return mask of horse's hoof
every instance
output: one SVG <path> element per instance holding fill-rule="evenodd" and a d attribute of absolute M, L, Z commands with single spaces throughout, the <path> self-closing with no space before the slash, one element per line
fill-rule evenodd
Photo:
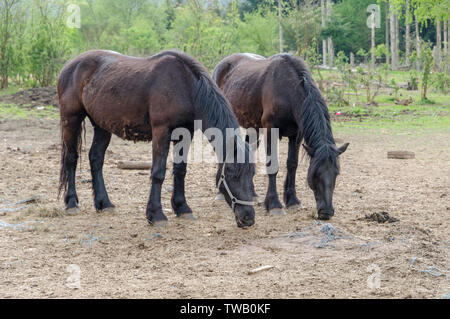
<path fill-rule="evenodd" d="M 285 210 L 282 208 L 274 208 L 269 211 L 269 214 L 272 216 L 282 216 L 287 214 Z"/>
<path fill-rule="evenodd" d="M 302 205 L 300 204 L 294 204 L 296 205 L 292 205 L 288 207 L 287 206 L 288 211 L 296 211 L 302 208 Z"/>
<path fill-rule="evenodd" d="M 178 215 L 178 218 L 188 220 L 196 221 L 198 218 L 192 213 L 188 213 L 184 214 Z"/>
<path fill-rule="evenodd" d="M 158 221 L 150 222 L 151 224 L 152 225 L 158 228 L 164 228 L 169 226 L 169 224 L 168 220 L 162 220 Z"/>
<path fill-rule="evenodd" d="M 215 200 L 222 201 L 220 200 L 225 200 L 225 198 L 223 194 L 220 193 L 216 195 Z"/>
<path fill-rule="evenodd" d="M 80 211 L 81 210 L 77 207 L 71 207 L 73 208 L 69 208 L 65 210 L 65 214 L 68 215 L 77 215 Z"/>
<path fill-rule="evenodd" d="M 108 207 L 106 208 L 101 210 L 100 213 L 115 213 L 115 207 Z"/>

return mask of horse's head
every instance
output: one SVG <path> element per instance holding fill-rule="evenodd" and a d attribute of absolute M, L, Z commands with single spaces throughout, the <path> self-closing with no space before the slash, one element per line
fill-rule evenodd
<path fill-rule="evenodd" d="M 253 205 L 253 192 L 254 188 L 253 183 L 253 179 L 255 172 L 255 166 L 247 161 L 244 163 L 237 163 L 236 156 L 234 160 L 231 164 L 226 162 L 219 165 L 216 181 L 219 191 L 223 194 L 226 201 L 233 210 L 238 227 L 248 227 L 253 225 L 255 221 L 255 213 Z"/>
<path fill-rule="evenodd" d="M 311 159 L 307 179 L 309 187 L 313 190 L 316 201 L 318 213 L 318 218 L 322 220 L 329 220 L 334 214 L 334 210 L 332 202 L 336 179 L 339 174 L 339 169 L 338 156 L 345 152 L 349 144 L 348 143 L 338 148 L 334 145 L 324 145 L 316 149 L 303 145 Z"/>

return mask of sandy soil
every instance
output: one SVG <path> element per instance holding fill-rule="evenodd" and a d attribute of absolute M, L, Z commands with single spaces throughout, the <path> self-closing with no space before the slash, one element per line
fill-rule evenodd
<path fill-rule="evenodd" d="M 338 179 L 335 195 L 336 216 L 327 225 L 314 220 L 315 201 L 305 181 L 307 165 L 306 158 L 302 160 L 298 174 L 298 193 L 304 208 L 289 212 L 287 216 L 275 218 L 267 215 L 262 207 L 257 207 L 257 224 L 249 229 L 238 229 L 231 212 L 224 202 L 214 201 L 215 193 L 214 182 L 215 166 L 194 164 L 189 167 L 186 186 L 188 202 L 199 218 L 196 222 L 175 219 L 170 210 L 170 171 L 164 185 L 163 204 L 171 224 L 168 228 L 160 230 L 148 225 L 145 218 L 145 210 L 149 189 L 149 172 L 123 171 L 115 167 L 119 160 L 151 160 L 151 145 L 126 142 L 114 137 L 107 154 L 104 173 L 110 197 L 117 207 L 116 213 L 95 213 L 92 202 L 89 167 L 86 150 L 78 174 L 78 193 L 82 210 L 78 216 L 62 216 L 62 202 L 56 199 L 59 168 L 59 128 L 56 120 L 10 120 L 0 123 L 0 298 L 24 297 L 67 298 L 129 297 L 146 298 L 245 298 L 441 298 L 450 292 L 449 272 L 450 228 L 450 132 L 427 134 L 417 137 L 410 135 L 338 135 L 351 144 L 341 161 L 342 172 Z M 407 149 L 416 152 L 416 160 L 387 160 L 387 150 Z M 387 212 L 399 222 L 381 223 L 365 220 L 365 214 Z M 267 183 L 265 175 L 257 174 L 255 183 L 260 196 L 264 196 Z M 78 266 L 80 271 L 80 289 L 74 289 L 67 283 Z M 253 275 L 247 271 L 265 265 L 273 265 L 273 269 Z M 287 145 L 284 141 L 280 148 L 283 163 L 286 157 Z M 279 173 L 278 184 L 281 190 L 285 174 L 284 169 Z M 36 195 L 37 203 L 16 203 Z M 89 142 L 93 133 L 87 123 Z"/>

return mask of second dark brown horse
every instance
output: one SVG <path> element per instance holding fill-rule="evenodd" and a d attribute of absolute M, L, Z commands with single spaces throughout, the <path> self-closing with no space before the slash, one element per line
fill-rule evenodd
<path fill-rule="evenodd" d="M 229 101 L 240 124 L 243 128 L 267 129 L 266 144 L 266 152 L 269 159 L 266 165 L 272 165 L 271 161 L 276 160 L 278 155 L 272 145 L 272 129 L 279 129 L 279 137 L 289 137 L 289 148 L 287 162 L 287 176 L 284 185 L 284 200 L 286 207 L 295 207 L 301 204 L 296 195 L 295 179 L 301 142 L 305 142 L 304 146 L 311 159 L 307 178 L 309 186 L 313 190 L 317 205 L 319 219 L 330 219 L 334 214 L 334 209 L 332 201 L 336 178 L 339 173 L 338 156 L 347 149 L 348 144 L 337 147 L 333 138 L 327 106 L 310 73 L 303 61 L 297 57 L 287 54 L 279 54 L 268 59 L 254 54 L 236 54 L 226 58 L 218 64 L 213 73 L 213 78 L 222 90 Z M 264 203 L 267 210 L 272 214 L 285 214 L 277 193 L 276 182 L 277 172 L 271 172 L 269 176 L 269 185 Z"/>

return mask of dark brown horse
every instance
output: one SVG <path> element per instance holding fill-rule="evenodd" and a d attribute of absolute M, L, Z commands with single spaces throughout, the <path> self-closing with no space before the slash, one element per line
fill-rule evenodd
<path fill-rule="evenodd" d="M 239 127 L 228 103 L 200 63 L 185 54 L 171 51 L 162 52 L 149 58 L 135 58 L 108 51 L 89 51 L 68 62 L 61 72 L 58 82 L 62 138 L 62 155 L 60 179 L 60 194 L 64 189 L 66 209 L 72 211 L 78 211 L 78 199 L 75 187 L 75 177 L 77 161 L 81 147 L 82 123 L 87 116 L 94 127 L 94 138 L 89 154 L 95 207 L 98 211 L 109 210 L 114 208 L 107 194 L 102 173 L 105 152 L 110 142 L 112 133 L 124 139 L 139 141 L 152 141 L 153 149 L 153 164 L 151 174 L 152 185 L 146 213 L 149 223 L 157 225 L 164 225 L 168 222 L 161 205 L 161 188 L 165 177 L 167 160 L 171 139 L 171 133 L 178 128 L 186 128 L 193 136 L 194 120 L 203 120 L 203 130 L 213 127 L 221 130 L 226 139 L 226 129 Z M 241 163 L 233 162 L 219 165 L 217 181 L 227 201 L 233 208 L 238 226 L 251 226 L 254 222 L 254 210 L 251 205 L 253 184 L 254 165 L 250 164 L 246 155 L 247 162 Z M 185 199 L 185 179 L 188 153 L 185 149 L 181 154 L 183 161 L 174 163 L 173 171 L 174 185 L 171 203 L 177 217 L 195 218 Z M 238 143 L 241 137 L 234 137 Z M 225 146 L 222 155 L 228 150 Z M 248 147 L 243 148 L 248 154 Z"/>
<path fill-rule="evenodd" d="M 218 64 L 213 73 L 213 78 L 222 90 L 229 101 L 240 124 L 246 128 L 267 128 L 267 135 L 266 152 L 269 160 L 266 164 L 271 165 L 271 161 L 276 160 L 278 155 L 271 145 L 271 129 L 278 128 L 280 137 L 289 137 L 289 146 L 287 164 L 287 176 L 284 186 L 284 200 L 286 207 L 294 207 L 301 204 L 296 195 L 295 180 L 300 144 L 304 140 L 304 146 L 311 159 L 307 178 L 309 186 L 313 191 L 316 199 L 319 219 L 328 219 L 335 214 L 332 201 L 336 178 L 339 173 L 338 156 L 347 149 L 348 144 L 337 147 L 333 138 L 327 106 L 309 72 L 304 62 L 300 59 L 291 55 L 283 54 L 276 55 L 268 59 L 254 54 L 236 54 L 226 58 Z M 266 209 L 273 214 L 285 214 L 276 191 L 276 178 L 277 172 L 269 173 L 269 184 L 265 202 Z"/>

